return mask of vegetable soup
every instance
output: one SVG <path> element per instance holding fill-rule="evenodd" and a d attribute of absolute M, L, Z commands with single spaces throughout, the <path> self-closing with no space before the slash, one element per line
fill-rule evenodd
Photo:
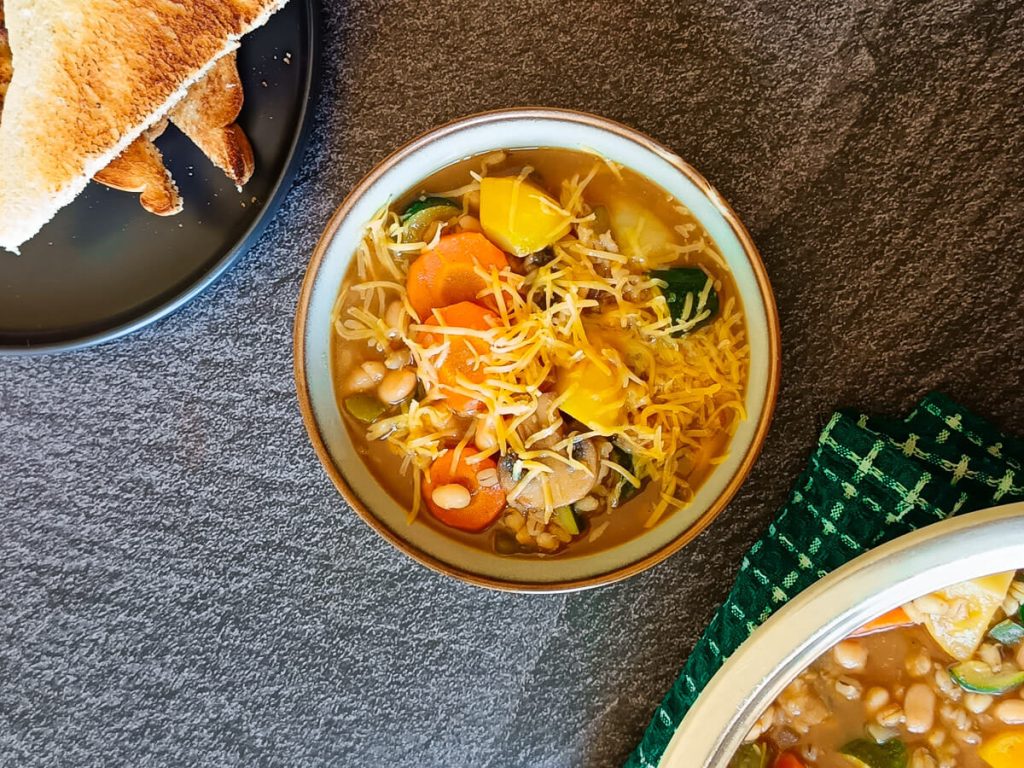
<path fill-rule="evenodd" d="M 833 648 L 797 677 L 760 717 L 730 766 L 737 768 L 1024 768 L 1024 573 L 1009 572 L 961 583 L 918 599 L 875 620 Z"/>
<path fill-rule="evenodd" d="M 743 417 L 749 355 L 745 318 L 736 288 L 714 241 L 685 207 L 640 174 L 591 154 L 558 149 L 504 151 L 471 158 L 436 173 L 370 220 L 333 312 L 332 371 L 339 408 L 355 446 L 381 485 L 409 511 L 409 524 L 427 524 L 467 543 L 513 557 L 539 557 L 596 551 L 633 537 L 690 503 L 696 489 L 727 454 L 730 440 Z"/>

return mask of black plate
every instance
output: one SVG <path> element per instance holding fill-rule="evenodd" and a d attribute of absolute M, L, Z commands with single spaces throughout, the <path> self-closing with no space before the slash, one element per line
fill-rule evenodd
<path fill-rule="evenodd" d="M 143 211 L 135 194 L 111 190 L 94 182 L 15 255 L 0 249 L 0 355 L 75 349 L 111 339 L 142 327 L 179 308 L 218 278 L 255 242 L 287 192 L 304 147 L 310 121 L 317 60 L 317 18 L 313 0 L 293 0 L 262 27 L 243 38 L 237 58 L 245 93 L 245 104 L 239 120 L 253 145 L 257 169 L 242 193 L 186 138 L 171 125 L 157 143 L 184 199 L 184 210 L 176 216 L 160 218 Z"/>

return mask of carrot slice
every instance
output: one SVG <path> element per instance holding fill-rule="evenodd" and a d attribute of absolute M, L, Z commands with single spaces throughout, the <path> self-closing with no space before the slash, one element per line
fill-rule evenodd
<path fill-rule="evenodd" d="M 804 763 L 791 753 L 787 752 L 780 755 L 775 762 L 774 768 L 805 768 Z"/>
<path fill-rule="evenodd" d="M 478 232 L 462 232 L 441 237 L 434 248 L 424 250 L 411 265 L 407 277 L 407 288 L 409 300 L 421 321 L 429 317 L 431 310 L 465 301 L 476 301 L 479 293 L 486 287 L 486 283 L 475 270 L 477 265 L 486 269 L 494 267 L 500 271 L 509 265 L 504 253 Z"/>
<path fill-rule="evenodd" d="M 860 628 L 852 633 L 849 637 L 860 637 L 902 627 L 913 625 L 915 623 L 901 606 L 894 609 L 870 621 Z"/>
<path fill-rule="evenodd" d="M 506 496 L 499 485 L 481 485 L 477 474 L 487 469 L 496 470 L 497 466 L 494 461 L 485 458 L 472 465 L 468 464 L 463 455 L 456 466 L 452 467 L 453 451 L 449 450 L 432 464 L 423 481 L 423 494 L 425 502 L 433 516 L 447 526 L 471 532 L 481 531 L 492 523 L 506 506 Z M 469 505 L 461 509 L 447 509 L 436 504 L 432 497 L 434 488 L 450 484 L 460 484 L 470 492 L 471 499 Z"/>
<path fill-rule="evenodd" d="M 480 401 L 454 390 L 460 377 L 479 384 L 487 377 L 479 361 L 481 356 L 487 353 L 489 348 L 485 340 L 469 336 L 447 335 L 439 333 L 422 332 L 418 340 L 425 346 L 438 346 L 448 339 L 449 349 L 442 363 L 438 368 L 438 377 L 441 391 L 447 396 L 450 407 L 457 412 L 468 414 L 476 412 L 482 405 Z M 484 330 L 491 328 L 496 320 L 495 314 L 472 302 L 464 301 L 435 311 L 441 317 L 441 321 L 431 314 L 425 325 Z"/>

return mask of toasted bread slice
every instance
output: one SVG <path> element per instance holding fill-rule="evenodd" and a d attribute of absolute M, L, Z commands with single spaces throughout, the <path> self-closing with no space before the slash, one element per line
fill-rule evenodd
<path fill-rule="evenodd" d="M 163 120 L 160 124 L 138 138 L 104 169 L 94 176 L 95 180 L 116 189 L 141 193 L 140 202 L 147 211 L 162 216 L 176 214 L 182 210 L 182 202 L 176 186 L 164 165 L 161 154 L 151 140 L 164 130 L 167 121 Z M 0 1 L 0 116 L 3 110 L 3 101 L 13 73 L 13 61 L 4 24 L 3 3 Z"/>
<path fill-rule="evenodd" d="M 233 51 L 218 61 L 210 72 L 192 87 L 174 112 L 180 127 L 229 178 L 240 188 L 248 181 L 254 170 L 254 159 L 250 144 L 241 128 L 233 122 L 241 108 L 243 90 L 237 70 L 236 57 Z M 168 121 L 164 119 L 134 142 L 92 178 L 96 181 L 117 190 L 140 193 L 140 203 L 145 210 L 159 216 L 175 215 L 183 209 L 183 202 L 171 175 L 164 164 L 161 152 L 153 142 L 165 129 Z M 3 6 L 0 2 L 0 113 L 13 70 L 12 59 L 3 22 Z"/>
<path fill-rule="evenodd" d="M 188 93 L 173 111 L 177 124 L 240 189 L 251 177 L 255 164 L 251 147 L 242 129 L 234 122 L 242 107 L 244 94 L 234 51 L 218 60 L 210 71 L 189 89 Z M 159 216 L 175 215 L 183 209 L 183 202 L 171 175 L 164 164 L 161 152 L 152 142 L 165 130 L 168 120 L 164 119 L 132 143 L 106 167 L 93 177 L 95 181 L 118 190 L 140 193 L 140 203 L 145 210 Z M 13 71 L 11 54 L 3 21 L 3 4 L 0 0 L 0 114 Z"/>
<path fill-rule="evenodd" d="M 139 202 L 145 210 L 159 216 L 169 216 L 179 213 L 183 207 L 183 202 L 173 178 L 165 166 L 160 151 L 147 134 L 133 141 L 120 155 L 94 176 L 96 181 L 118 190 L 140 193 Z"/>
<path fill-rule="evenodd" d="M 194 84 L 179 104 L 170 111 L 170 118 L 239 189 L 251 178 L 255 165 L 252 148 L 242 129 L 235 122 L 243 104 L 244 93 L 237 67 L 236 52 L 231 52 L 217 61 L 206 75 Z M 137 139 L 105 168 L 94 176 L 94 180 L 116 189 L 140 193 L 140 204 L 149 212 L 162 216 L 172 215 L 182 211 L 183 204 L 174 181 L 164 165 L 161 153 L 152 141 L 162 132 L 168 122 L 165 118 L 158 126 Z"/>
<path fill-rule="evenodd" d="M 244 92 L 237 66 L 236 52 L 232 51 L 218 60 L 206 75 L 194 84 L 179 104 L 171 110 L 169 117 L 240 190 L 250 179 L 255 169 L 254 155 L 249 141 L 241 127 L 235 121 L 244 103 Z M 149 130 L 148 137 L 140 137 L 106 168 L 93 177 L 97 181 L 120 190 L 141 192 L 140 202 L 147 211 L 162 216 L 177 214 L 182 208 L 182 202 L 172 178 L 164 166 L 160 151 L 150 140 L 158 136 Z M 167 123 L 165 119 L 160 125 L 160 134 Z"/>
<path fill-rule="evenodd" d="M 0 167 L 0 246 L 15 251 L 85 187 L 89 180 L 179 102 L 192 84 L 201 78 L 220 57 L 236 48 L 240 36 L 266 21 L 287 0 L 177 0 L 173 3 L 162 0 L 5 0 L 6 21 L 15 67 L 0 119 L 0 143 L 5 155 Z"/>
<path fill-rule="evenodd" d="M 219 59 L 205 76 L 191 87 L 186 97 L 170 113 L 170 120 L 197 145 L 211 161 L 227 175 L 239 189 L 251 178 L 255 165 L 252 148 L 244 132 L 235 122 L 243 105 L 244 95 L 235 51 Z"/>

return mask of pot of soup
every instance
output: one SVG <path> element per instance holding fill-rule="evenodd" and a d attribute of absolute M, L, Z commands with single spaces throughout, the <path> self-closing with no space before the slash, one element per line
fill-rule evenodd
<path fill-rule="evenodd" d="M 331 479 L 358 514 L 405 553 L 438 570 L 485 586 L 527 590 L 570 589 L 612 581 L 648 567 L 685 544 L 719 513 L 751 467 L 771 418 L 779 377 L 779 325 L 763 265 L 744 227 L 708 183 L 679 158 L 637 132 L 598 117 L 556 110 L 490 112 L 440 128 L 399 151 L 368 176 L 340 207 L 311 260 L 296 319 L 295 354 L 298 396 L 310 437 Z"/>
<path fill-rule="evenodd" d="M 750 637 L 717 673 L 679 727 L 660 762 L 666 768 L 1018 768 L 1024 763 L 1024 504 L 1018 503 L 957 517 L 910 534 L 867 553 L 829 575 L 785 606 Z"/>

